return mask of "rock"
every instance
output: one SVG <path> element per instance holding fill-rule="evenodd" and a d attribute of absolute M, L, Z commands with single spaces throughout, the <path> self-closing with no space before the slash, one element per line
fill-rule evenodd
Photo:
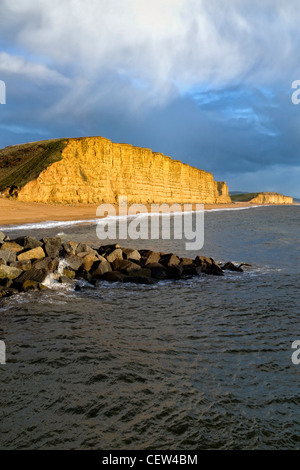
<path fill-rule="evenodd" d="M 81 253 L 90 253 L 96 251 L 88 245 L 84 243 L 79 243 L 76 248 L 76 255 L 79 255 Z"/>
<path fill-rule="evenodd" d="M 19 269 L 14 267 L 4 265 L 0 265 L 0 279 L 15 279 L 23 272 Z"/>
<path fill-rule="evenodd" d="M 151 277 L 151 269 L 145 268 L 140 268 L 137 270 L 133 270 L 128 273 L 130 276 L 149 277 Z"/>
<path fill-rule="evenodd" d="M 63 275 L 61 276 L 59 276 L 57 280 L 58 280 L 59 283 L 66 284 L 73 284 L 73 280 Z"/>
<path fill-rule="evenodd" d="M 239 272 L 243 272 L 243 270 L 240 265 L 238 266 L 234 265 L 233 263 L 229 261 L 230 262 L 225 263 L 221 268 L 223 270 L 227 270 Z"/>
<path fill-rule="evenodd" d="M 16 239 L 13 241 L 21 245 L 24 249 L 29 250 L 39 247 L 40 247 L 44 244 L 42 242 L 38 240 L 33 237 L 29 236 L 24 236 Z"/>
<path fill-rule="evenodd" d="M 15 294 L 18 294 L 18 290 L 12 288 L 8 288 L 0 287 L 0 298 L 9 297 Z"/>
<path fill-rule="evenodd" d="M 6 236 L 5 235 L 1 230 L 0 233 L 0 243 L 2 243 L 5 239 Z"/>
<path fill-rule="evenodd" d="M 136 250 L 128 248 L 122 248 L 123 258 L 126 260 L 140 261 L 141 257 L 140 253 Z"/>
<path fill-rule="evenodd" d="M 65 268 L 63 270 L 63 277 L 65 277 L 72 280 L 75 279 L 75 275 L 76 275 L 75 271 Z"/>
<path fill-rule="evenodd" d="M 33 268 L 38 269 L 42 269 L 46 271 L 47 271 L 48 274 L 52 273 L 57 269 L 59 261 L 58 258 L 53 259 L 49 257 L 45 257 L 45 258 L 39 260 L 33 261 L 32 266 Z"/>
<path fill-rule="evenodd" d="M 118 271 L 119 271 L 125 274 L 129 274 L 132 271 L 136 271 L 142 268 L 137 264 L 132 261 L 120 259 L 116 259 L 112 264 L 113 270 Z"/>
<path fill-rule="evenodd" d="M 62 242 L 60 238 L 58 237 L 54 237 L 52 238 L 48 238 L 45 244 L 44 249 L 48 257 L 52 257 L 53 258 L 58 257 L 60 252 L 62 248 Z"/>
<path fill-rule="evenodd" d="M 5 242 L 1 245 L 0 250 L 7 250 L 12 251 L 16 253 L 17 253 L 23 250 L 23 247 L 17 243 L 12 241 L 7 241 L 9 242 Z"/>
<path fill-rule="evenodd" d="M 105 258 L 101 257 L 100 261 L 95 262 L 91 270 L 91 274 L 93 278 L 97 278 L 102 277 L 105 273 L 113 271 L 110 264 Z"/>
<path fill-rule="evenodd" d="M 160 253 L 154 252 L 150 250 L 141 250 L 140 253 L 142 256 L 142 260 L 144 265 L 156 263 L 159 263 L 161 255 Z"/>
<path fill-rule="evenodd" d="M 48 272 L 47 270 L 43 269 L 38 269 L 32 268 L 28 271 L 24 271 L 15 281 L 15 283 L 20 284 L 22 285 L 26 280 L 39 282 L 41 283 L 44 282 L 49 273 Z"/>
<path fill-rule="evenodd" d="M 69 255 L 74 255 L 76 254 L 76 250 L 78 245 L 77 243 L 73 241 L 68 241 L 70 242 L 63 243 L 62 248 L 62 256 Z"/>
<path fill-rule="evenodd" d="M 182 266 L 178 265 L 172 265 L 167 267 L 166 275 L 167 279 L 180 279 L 182 275 L 183 271 L 184 268 Z"/>
<path fill-rule="evenodd" d="M 88 254 L 83 258 L 82 267 L 85 271 L 90 271 L 91 267 L 92 269 L 93 264 L 99 260 L 99 256 L 98 254 L 96 255 L 92 254 Z"/>
<path fill-rule="evenodd" d="M 19 261 L 33 259 L 40 259 L 45 257 L 45 253 L 42 247 L 38 247 L 28 251 L 20 253 L 21 254 L 17 255 L 17 260 Z"/>
<path fill-rule="evenodd" d="M 123 254 L 121 249 L 119 247 L 108 254 L 106 254 L 104 255 L 107 260 L 109 263 L 113 263 L 116 260 L 123 260 Z"/>
<path fill-rule="evenodd" d="M 201 266 L 189 265 L 183 265 L 182 268 L 183 268 L 182 275 L 187 276 L 197 276 L 201 274 L 202 273 L 202 269 Z"/>
<path fill-rule="evenodd" d="M 110 282 L 123 282 L 123 281 L 127 276 L 124 274 L 118 271 L 112 271 L 104 274 L 103 277 L 104 280 Z"/>
<path fill-rule="evenodd" d="M 190 258 L 186 258 L 184 257 L 180 259 L 180 265 L 183 266 L 189 265 L 193 265 L 194 260 Z"/>
<path fill-rule="evenodd" d="M 15 261 L 10 263 L 10 266 L 15 267 L 22 270 L 23 271 L 27 271 L 31 269 L 32 265 L 31 260 L 22 260 L 20 261 Z"/>
<path fill-rule="evenodd" d="M 38 282 L 30 280 L 25 280 L 27 281 L 24 281 L 21 288 L 23 292 L 33 291 L 40 290 L 46 290 L 47 288 L 47 287 Z"/>
<path fill-rule="evenodd" d="M 105 256 L 105 255 L 110 253 L 116 249 L 117 249 L 121 248 L 119 244 L 110 244 L 108 245 L 104 245 L 100 246 L 98 250 L 97 250 L 100 255 Z"/>
<path fill-rule="evenodd" d="M 75 255 L 70 255 L 65 258 L 65 260 L 66 266 L 72 270 L 76 271 L 82 266 L 83 260 L 77 256 Z"/>
<path fill-rule="evenodd" d="M 159 263 L 166 267 L 170 266 L 174 266 L 179 265 L 180 261 L 180 259 L 175 255 L 171 253 L 172 254 L 167 254 L 160 257 L 160 259 Z"/>
<path fill-rule="evenodd" d="M 6 288 L 10 288 L 13 284 L 13 280 L 11 279 L 6 278 L 4 279 L 0 279 L 0 286 Z"/>
<path fill-rule="evenodd" d="M 223 272 L 219 265 L 211 258 L 206 257 L 202 256 L 197 256 L 194 261 L 195 265 L 201 267 L 202 272 L 212 275 L 217 275 L 222 276 Z"/>
<path fill-rule="evenodd" d="M 159 263 L 151 263 L 146 265 L 149 270 L 150 268 L 151 272 L 151 277 L 158 280 L 162 280 L 166 278 L 166 269 Z"/>
<path fill-rule="evenodd" d="M 4 250 L 0 250 L 0 260 L 2 260 L 7 263 L 10 263 L 16 261 L 16 255 L 17 255 L 15 251 Z"/>

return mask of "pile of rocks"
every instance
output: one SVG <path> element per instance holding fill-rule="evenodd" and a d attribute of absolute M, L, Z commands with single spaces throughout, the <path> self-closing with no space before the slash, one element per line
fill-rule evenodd
<path fill-rule="evenodd" d="M 95 286 L 103 281 L 116 282 L 124 282 L 144 284 L 152 284 L 160 280 L 169 279 L 180 279 L 187 276 L 197 276 L 203 273 L 211 275 L 223 275 L 224 270 L 242 271 L 242 269 L 229 262 L 220 267 L 212 258 L 198 256 L 194 259 L 188 258 L 181 258 L 172 253 L 168 254 L 155 252 L 150 250 L 139 250 L 127 248 L 121 248 L 118 244 L 101 246 L 97 248 L 93 248 L 84 243 L 64 242 L 59 237 L 38 240 L 30 236 L 23 236 L 12 240 L 0 231 L 0 298 L 22 292 L 47 289 L 44 283 L 50 273 L 55 280 L 62 283 L 71 282 L 75 279 L 84 279 Z"/>

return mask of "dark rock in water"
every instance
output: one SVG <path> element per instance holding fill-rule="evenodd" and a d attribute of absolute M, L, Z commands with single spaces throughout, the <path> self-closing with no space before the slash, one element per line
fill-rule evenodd
<path fill-rule="evenodd" d="M 156 283 L 154 279 L 148 277 L 142 276 L 126 276 L 123 282 L 128 283 L 141 284 L 152 285 Z"/>
<path fill-rule="evenodd" d="M 137 276 L 142 277 L 140 276 L 147 277 L 151 277 L 151 269 L 145 268 L 140 268 L 136 270 L 136 269 L 133 270 L 128 273 L 131 276 Z"/>
<path fill-rule="evenodd" d="M 125 274 L 129 274 L 132 271 L 136 271 L 141 269 L 141 267 L 137 264 L 131 261 L 127 260 L 120 259 L 116 259 L 112 264 L 113 270 L 118 271 L 119 271 Z"/>
<path fill-rule="evenodd" d="M 40 283 L 44 282 L 47 277 L 49 273 L 49 271 L 45 269 L 39 269 L 33 268 L 28 271 L 24 271 L 15 281 L 15 284 L 23 284 L 24 282 L 28 280 L 33 281 Z"/>
<path fill-rule="evenodd" d="M 162 280 L 166 278 L 166 270 L 163 265 L 162 265 L 159 263 L 151 263 L 146 265 L 149 270 L 150 268 L 152 278 L 159 280 Z"/>
<path fill-rule="evenodd" d="M 104 258 L 105 257 L 100 256 L 100 260 L 95 263 L 94 264 L 90 272 L 92 277 L 97 278 L 101 277 L 107 272 L 111 272 L 112 270 L 110 263 Z"/>
<path fill-rule="evenodd" d="M 240 265 L 238 266 L 234 265 L 233 263 L 229 261 L 230 262 L 225 263 L 222 267 L 222 270 L 228 270 L 238 272 L 243 272 L 243 270 Z"/>
<path fill-rule="evenodd" d="M 180 264 L 180 259 L 175 255 L 171 253 L 171 254 L 162 255 L 160 258 L 159 263 L 166 267 L 178 265 Z"/>
<path fill-rule="evenodd" d="M 166 275 L 167 279 L 180 279 L 183 273 L 183 267 L 179 265 L 172 265 L 167 267 Z"/>
<path fill-rule="evenodd" d="M 44 249 L 44 250 L 47 255 L 48 256 L 53 258 L 58 257 L 60 252 L 62 248 L 62 243 L 61 239 L 57 237 L 52 237 L 54 238 L 48 238 L 45 244 Z"/>
<path fill-rule="evenodd" d="M 63 270 L 63 277 L 64 277 L 68 278 L 72 280 L 75 279 L 76 274 L 75 271 L 65 268 Z"/>
<path fill-rule="evenodd" d="M 110 271 L 112 272 L 108 272 L 103 275 L 103 280 L 110 282 L 123 282 L 124 280 L 127 276 L 124 274 L 118 271 Z"/>
<path fill-rule="evenodd" d="M 190 264 L 181 266 L 183 270 L 182 273 L 183 276 L 198 276 L 202 273 L 202 269 L 201 266 L 189 265 Z"/>
<path fill-rule="evenodd" d="M 27 280 L 23 282 L 22 287 L 22 291 L 25 292 L 39 290 L 46 290 L 47 288 L 47 287 L 38 282 L 30 280 Z"/>
<path fill-rule="evenodd" d="M 61 275 L 60 277 L 59 275 L 58 281 L 59 283 L 66 284 L 73 284 L 73 280 L 71 278 L 64 276 L 66 275 Z"/>
<path fill-rule="evenodd" d="M 201 267 L 202 272 L 212 275 L 217 275 L 222 276 L 223 272 L 220 266 L 211 258 L 210 258 L 203 256 L 197 256 L 194 261 L 194 264 Z"/>

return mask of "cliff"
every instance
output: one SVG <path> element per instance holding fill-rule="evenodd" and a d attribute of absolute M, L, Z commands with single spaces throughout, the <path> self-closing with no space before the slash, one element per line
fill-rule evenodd
<path fill-rule="evenodd" d="M 247 202 L 255 204 L 293 204 L 293 198 L 291 197 L 282 195 L 278 193 L 272 192 L 262 192 L 260 193 L 247 193 L 232 195 L 231 197 L 233 202 Z"/>
<path fill-rule="evenodd" d="M 119 195 L 127 196 L 129 203 L 227 203 L 231 201 L 226 183 L 214 181 L 212 174 L 198 169 L 146 148 L 134 147 L 130 145 L 113 143 L 109 140 L 101 137 L 89 137 L 39 142 L 6 148 L 0 151 L 0 190 L 9 196 L 13 196 L 22 201 L 69 204 L 84 203 L 117 203 Z"/>
<path fill-rule="evenodd" d="M 278 193 L 266 192 L 262 192 L 264 193 L 260 193 L 255 197 L 250 200 L 251 203 L 264 204 L 293 204 L 293 198 L 291 197 L 282 195 Z"/>

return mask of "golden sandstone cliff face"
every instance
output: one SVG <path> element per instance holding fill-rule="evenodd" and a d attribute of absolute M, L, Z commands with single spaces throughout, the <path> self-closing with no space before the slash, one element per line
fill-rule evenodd
<path fill-rule="evenodd" d="M 212 174 L 192 167 L 159 153 L 154 153 L 149 149 L 136 147 L 126 144 L 113 143 L 107 139 L 99 137 L 70 139 L 62 152 L 62 159 L 52 164 L 40 173 L 38 177 L 28 183 L 18 191 L 18 200 L 35 202 L 73 204 L 80 203 L 118 203 L 118 196 L 127 196 L 129 203 L 227 203 L 231 201 L 226 183 L 214 181 Z"/>
<path fill-rule="evenodd" d="M 249 202 L 259 204 L 293 204 L 293 199 L 292 197 L 284 196 L 280 194 L 276 193 L 271 193 L 266 192 L 258 194 L 255 198 L 254 198 L 249 201 Z"/>

